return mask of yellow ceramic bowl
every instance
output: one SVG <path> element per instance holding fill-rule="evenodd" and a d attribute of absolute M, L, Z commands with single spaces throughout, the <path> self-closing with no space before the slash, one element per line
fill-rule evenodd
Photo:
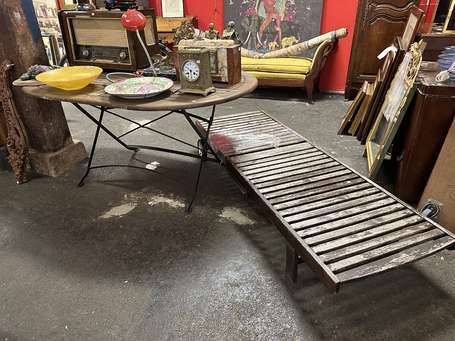
<path fill-rule="evenodd" d="M 45 72 L 38 75 L 36 77 L 37 80 L 49 86 L 65 90 L 79 90 L 85 87 L 95 80 L 104 71 L 100 68 L 95 66 L 71 66 L 69 67 L 65 67 Z"/>

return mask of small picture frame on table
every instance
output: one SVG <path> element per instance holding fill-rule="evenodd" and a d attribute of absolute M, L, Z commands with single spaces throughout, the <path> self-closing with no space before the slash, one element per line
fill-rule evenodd
<path fill-rule="evenodd" d="M 179 18 L 184 17 L 184 11 L 183 0 L 161 0 L 162 12 L 162 16 L 166 18 Z"/>
<path fill-rule="evenodd" d="M 401 40 L 403 49 L 406 51 L 410 48 L 409 47 L 413 42 L 418 31 L 423 17 L 425 13 L 416 6 L 412 6 Z"/>
<path fill-rule="evenodd" d="M 443 31 L 443 33 L 455 33 L 455 0 L 452 0 L 450 5 L 446 20 L 444 24 Z"/>

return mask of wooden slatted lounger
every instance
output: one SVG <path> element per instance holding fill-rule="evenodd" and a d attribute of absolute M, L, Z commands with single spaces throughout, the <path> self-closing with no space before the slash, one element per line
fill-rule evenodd
<path fill-rule="evenodd" d="M 218 117 L 214 120 L 210 135 L 210 143 L 226 166 L 245 188 L 258 199 L 288 242 L 286 253 L 286 272 L 295 282 L 298 262 L 304 261 L 316 272 L 328 287 L 338 291 L 341 285 L 354 280 L 383 272 L 428 256 L 455 245 L 455 236 L 444 228 L 424 217 L 418 212 L 376 184 L 310 143 L 302 136 L 263 112 L 258 111 Z M 199 122 L 200 129 L 205 131 L 206 125 Z"/>

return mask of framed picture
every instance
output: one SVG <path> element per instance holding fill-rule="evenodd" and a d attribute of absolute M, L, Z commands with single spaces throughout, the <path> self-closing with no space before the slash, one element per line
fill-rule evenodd
<path fill-rule="evenodd" d="M 455 0 L 452 0 L 450 5 L 447 17 L 443 28 L 443 32 L 455 33 Z"/>
<path fill-rule="evenodd" d="M 377 78 L 374 83 L 368 83 L 366 90 L 365 97 L 351 126 L 352 129 L 349 131 L 352 135 L 357 137 L 359 140 L 359 136 L 361 136 L 360 126 L 366 117 L 366 114 L 370 111 L 372 104 L 372 98 L 376 88 L 378 87 L 379 82 Z"/>
<path fill-rule="evenodd" d="M 369 134 L 373 125 L 377 118 L 388 89 L 399 66 L 406 52 L 402 46 L 401 38 L 397 36 L 393 43 L 394 49 L 390 50 L 385 58 L 382 66 L 379 70 L 377 75 L 378 83 L 374 90 L 372 97 L 372 104 L 366 113 L 361 125 L 359 133 L 361 134 L 360 139 L 362 145 L 365 145 Z"/>
<path fill-rule="evenodd" d="M 319 35 L 321 31 L 321 20 L 324 1 L 318 0 L 224 0 L 224 23 L 226 24 L 230 21 L 234 21 L 236 25 L 236 30 L 243 47 L 249 50 L 264 53 L 285 48 L 303 42 Z M 307 50 L 303 55 L 305 57 L 313 57 L 315 49 Z"/>
<path fill-rule="evenodd" d="M 421 65 L 423 51 L 426 44 L 422 41 L 418 43 L 414 43 L 404 57 L 394 77 L 388 90 L 378 116 L 368 136 L 366 146 L 369 176 L 372 178 L 376 177 L 396 134 L 409 105 L 415 91 L 414 83 Z"/>
<path fill-rule="evenodd" d="M 407 21 L 403 35 L 401 40 L 403 45 L 402 45 L 404 50 L 407 51 L 411 43 L 413 42 L 419 28 L 422 19 L 424 14 L 425 13 L 416 6 L 412 6 L 411 9 L 410 14 Z"/>
<path fill-rule="evenodd" d="M 183 0 L 161 0 L 162 10 L 162 16 L 165 17 L 170 17 L 174 18 L 179 17 L 184 17 L 184 13 Z"/>
<path fill-rule="evenodd" d="M 338 131 L 338 135 L 348 135 L 348 130 L 356 114 L 360 107 L 364 97 L 366 93 L 366 88 L 369 82 L 365 81 L 347 111 L 345 116 L 342 121 L 342 122 Z"/>

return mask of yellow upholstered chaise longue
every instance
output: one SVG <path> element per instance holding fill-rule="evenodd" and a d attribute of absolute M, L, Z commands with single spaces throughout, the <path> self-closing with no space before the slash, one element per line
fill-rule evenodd
<path fill-rule="evenodd" d="M 307 58 L 297 58 L 293 57 L 281 58 L 256 58 L 242 57 L 242 70 L 250 73 L 256 76 L 260 87 L 300 87 L 305 88 L 309 102 L 313 102 L 313 91 L 318 82 L 320 73 L 326 62 L 328 55 L 334 48 L 336 41 L 326 40 L 318 46 L 314 55 L 313 59 Z"/>

